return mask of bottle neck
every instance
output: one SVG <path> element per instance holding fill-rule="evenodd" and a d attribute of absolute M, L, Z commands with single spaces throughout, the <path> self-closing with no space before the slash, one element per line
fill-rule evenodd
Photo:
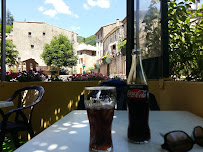
<path fill-rule="evenodd" d="M 133 51 L 132 56 L 132 63 L 130 72 L 128 76 L 127 83 L 128 84 L 138 84 L 147 85 L 147 81 L 145 75 L 142 64 L 141 53 L 141 51 Z"/>

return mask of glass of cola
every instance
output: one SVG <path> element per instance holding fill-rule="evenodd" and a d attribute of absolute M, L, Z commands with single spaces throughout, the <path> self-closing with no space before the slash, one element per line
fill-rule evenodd
<path fill-rule="evenodd" d="M 111 131 L 113 117 L 114 113 L 114 109 L 116 102 L 116 88 L 114 87 L 109 87 L 101 86 L 103 87 L 97 86 L 99 87 L 85 87 L 85 95 L 84 93 L 85 101 L 85 106 L 86 108 L 89 121 L 90 129 L 90 134 L 89 151 L 92 152 L 112 152 L 113 150 L 112 138 Z"/>

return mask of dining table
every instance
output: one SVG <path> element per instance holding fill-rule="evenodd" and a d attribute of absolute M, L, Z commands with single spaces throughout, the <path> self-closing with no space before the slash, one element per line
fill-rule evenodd
<path fill-rule="evenodd" d="M 200 117 L 190 112 L 186 111 L 149 111 L 149 123 L 151 134 L 151 138 L 148 144 L 136 144 L 129 142 L 127 137 L 128 121 L 128 111 L 124 110 L 115 110 L 114 113 L 112 125 L 112 133 L 113 151 L 116 152 L 167 152 L 167 150 L 162 149 L 161 146 L 164 142 L 164 138 L 160 134 L 165 134 L 171 131 L 177 130 L 181 130 L 185 132 L 190 136 L 193 130 L 197 126 L 203 126 L 203 118 Z M 89 136 L 90 132 L 89 123 L 86 110 L 74 110 L 65 116 L 43 131 L 22 146 L 15 150 L 15 152 L 89 152 Z M 189 152 L 202 152 L 203 148 L 196 144 L 194 144 L 193 149 Z"/>

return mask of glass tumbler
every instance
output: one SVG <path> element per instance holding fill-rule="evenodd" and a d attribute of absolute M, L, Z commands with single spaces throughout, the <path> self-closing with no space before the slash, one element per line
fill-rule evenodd
<path fill-rule="evenodd" d="M 103 87 L 97 86 L 99 87 L 85 87 L 85 96 L 84 94 L 85 100 L 85 106 L 86 108 L 89 121 L 90 129 L 90 134 L 89 151 L 92 152 L 112 152 L 113 150 L 112 138 L 111 131 L 113 117 L 114 113 L 114 109 L 116 102 L 116 88 L 114 87 L 109 87 L 101 86 Z"/>

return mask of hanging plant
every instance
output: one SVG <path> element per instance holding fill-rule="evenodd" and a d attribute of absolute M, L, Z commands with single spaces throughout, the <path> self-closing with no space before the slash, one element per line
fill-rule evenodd
<path fill-rule="evenodd" d="M 127 41 L 128 40 L 124 39 L 122 40 L 118 43 L 118 47 L 124 57 L 126 54 L 126 45 Z"/>
<path fill-rule="evenodd" d="M 94 65 L 95 69 L 99 69 L 100 68 L 100 64 L 96 63 Z"/>
<path fill-rule="evenodd" d="M 110 64 L 111 60 L 110 61 L 110 57 L 104 56 L 102 58 L 102 62 L 105 64 Z"/>

